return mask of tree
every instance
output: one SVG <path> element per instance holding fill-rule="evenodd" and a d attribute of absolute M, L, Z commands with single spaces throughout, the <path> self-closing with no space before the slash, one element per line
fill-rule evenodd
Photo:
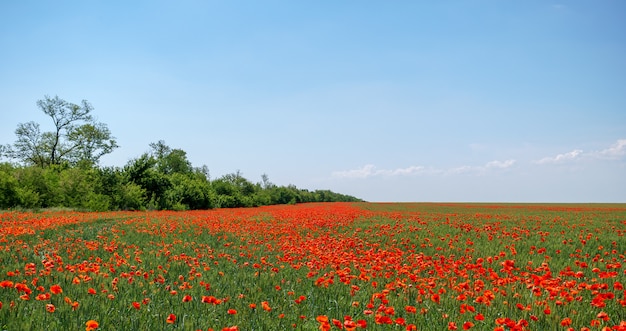
<path fill-rule="evenodd" d="M 51 118 L 54 128 L 52 132 L 41 132 L 39 124 L 34 122 L 20 123 L 16 130 L 17 141 L 12 145 L 4 146 L 3 154 L 11 158 L 17 159 L 27 164 L 43 167 L 62 163 L 77 164 L 81 162 L 87 162 L 91 164 L 97 164 L 102 156 L 112 152 L 118 145 L 105 124 L 97 122 L 90 114 L 94 108 L 84 99 L 79 106 L 61 99 L 57 95 L 53 98 L 46 96 L 41 100 L 37 101 L 37 106 L 47 115 Z"/>
<path fill-rule="evenodd" d="M 163 140 L 160 140 L 156 143 L 151 143 L 150 146 L 152 149 L 152 154 L 156 159 L 158 170 L 165 174 L 171 174 L 175 173 L 190 174 L 194 171 L 190 161 L 188 161 L 185 150 L 179 149 L 173 149 L 166 145 Z"/>

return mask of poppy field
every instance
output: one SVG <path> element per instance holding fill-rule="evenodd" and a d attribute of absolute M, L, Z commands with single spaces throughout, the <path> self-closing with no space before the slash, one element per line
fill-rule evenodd
<path fill-rule="evenodd" d="M 162 211 L 81 213 L 66 211 L 0 213 L 0 330 L 371 330 L 626 330 L 626 205 L 435 204 L 313 203 L 307 204 L 176 212 Z"/>

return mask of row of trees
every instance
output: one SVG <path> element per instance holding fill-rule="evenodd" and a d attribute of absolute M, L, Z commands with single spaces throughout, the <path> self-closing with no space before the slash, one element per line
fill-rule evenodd
<path fill-rule="evenodd" d="M 56 98 L 45 97 L 36 104 L 52 119 L 55 129 L 50 132 L 41 132 L 37 123 L 31 122 L 19 125 L 16 130 L 17 140 L 13 145 L 1 145 L 0 155 L 15 161 L 0 163 L 0 209 L 17 208 L 41 208 L 62 207 L 86 210 L 195 209 L 246 207 L 275 204 L 340 201 L 359 201 L 353 197 L 324 190 L 308 191 L 292 186 L 278 186 L 271 183 L 267 175 L 263 175 L 260 182 L 254 183 L 243 177 L 239 171 L 211 180 L 207 166 L 193 167 L 183 150 L 169 147 L 162 141 L 150 145 L 150 151 L 130 161 L 124 167 L 99 167 L 98 162 L 101 157 L 118 147 L 106 125 L 94 121 L 90 114 L 92 107 L 84 100 L 81 106 Z"/>

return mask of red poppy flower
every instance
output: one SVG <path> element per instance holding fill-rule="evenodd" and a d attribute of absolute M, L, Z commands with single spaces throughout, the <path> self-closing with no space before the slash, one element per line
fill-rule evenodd
<path fill-rule="evenodd" d="M 59 294 L 63 292 L 63 291 L 60 285 L 57 284 L 50 287 L 50 292 L 53 294 Z"/>
<path fill-rule="evenodd" d="M 97 321 L 93 320 L 90 320 L 86 322 L 86 331 L 92 331 L 98 328 L 99 327 L 99 323 Z"/>

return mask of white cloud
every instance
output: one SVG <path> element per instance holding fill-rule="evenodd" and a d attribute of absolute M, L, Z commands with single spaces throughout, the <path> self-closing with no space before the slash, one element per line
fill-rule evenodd
<path fill-rule="evenodd" d="M 417 174 L 422 172 L 426 169 L 425 168 L 421 166 L 409 166 L 411 167 L 403 168 L 399 168 L 392 170 L 379 170 L 375 173 L 378 174 L 390 176 L 407 175 Z"/>
<path fill-rule="evenodd" d="M 357 169 L 348 170 L 344 171 L 336 171 L 332 173 L 333 178 L 334 177 L 343 178 L 366 178 L 372 176 L 375 172 L 375 166 L 371 164 L 369 164 Z"/>
<path fill-rule="evenodd" d="M 534 162 L 534 163 L 539 164 L 549 164 L 560 163 L 577 159 L 583 155 L 583 150 L 577 149 L 567 153 L 559 154 L 553 157 L 545 157 L 539 160 L 535 161 Z"/>
<path fill-rule="evenodd" d="M 507 160 L 503 161 L 496 160 L 488 162 L 482 166 L 472 166 L 466 165 L 450 169 L 446 172 L 449 174 L 461 174 L 468 173 L 481 174 L 479 175 L 485 174 L 488 170 L 495 169 L 505 169 L 510 167 L 516 163 L 516 160 L 512 159 Z"/>
<path fill-rule="evenodd" d="M 594 154 L 599 157 L 601 158 L 614 159 L 618 159 L 626 155 L 626 139 L 620 139 L 614 144 L 610 147 Z"/>
<path fill-rule="evenodd" d="M 410 166 L 405 168 L 387 169 L 377 169 L 374 165 L 370 164 L 364 166 L 360 168 L 341 171 L 336 171 L 332 173 L 332 177 L 339 178 L 354 178 L 363 179 L 376 176 L 383 176 L 392 177 L 401 176 L 422 175 L 426 174 L 431 175 L 453 175 L 469 173 L 483 174 L 490 169 L 504 169 L 513 165 L 517 161 L 510 159 L 512 160 L 500 161 L 491 161 L 482 166 L 470 166 L 466 165 L 449 169 L 441 169 L 419 166 Z"/>
<path fill-rule="evenodd" d="M 447 171 L 446 172 L 446 173 L 451 174 L 461 174 L 470 172 L 474 170 L 475 168 L 475 167 L 464 165 L 466 166 L 461 166 L 450 169 Z"/>
<path fill-rule="evenodd" d="M 336 171 L 332 173 L 332 176 L 338 178 L 366 178 L 376 176 L 405 176 L 418 174 L 423 173 L 428 171 L 425 167 L 421 166 L 410 166 L 405 168 L 389 169 L 377 169 L 373 164 L 369 164 L 360 168 L 348 170 L 340 171 Z"/>
<path fill-rule="evenodd" d="M 509 160 L 503 161 L 497 161 L 497 160 L 489 162 L 484 166 L 487 168 L 498 168 L 502 169 L 511 167 L 514 163 L 515 165 L 516 160 L 510 159 Z"/>
<path fill-rule="evenodd" d="M 599 151 L 585 152 L 580 149 L 578 149 L 551 157 L 546 157 L 533 162 L 536 164 L 550 164 L 565 163 L 571 161 L 582 159 L 591 160 L 595 159 L 612 160 L 617 160 L 626 156 L 626 139 L 619 139 L 614 144 L 607 148 Z"/>

